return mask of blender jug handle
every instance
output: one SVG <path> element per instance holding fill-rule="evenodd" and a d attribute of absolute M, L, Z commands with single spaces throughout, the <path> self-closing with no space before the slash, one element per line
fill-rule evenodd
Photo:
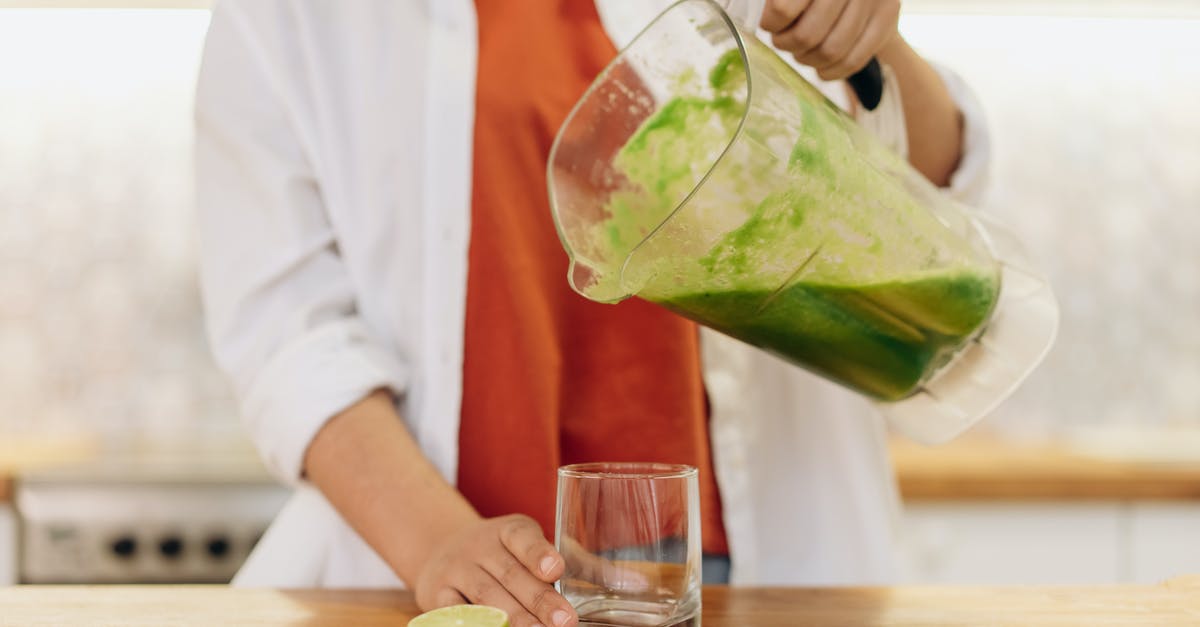
<path fill-rule="evenodd" d="M 863 107 L 869 111 L 875 110 L 881 100 L 883 91 L 883 74 L 878 60 L 873 56 L 867 65 L 851 76 L 847 80 Z M 752 32 L 757 31 L 757 22 L 761 17 L 765 0 L 719 0 L 719 4 L 731 18 Z"/>
<path fill-rule="evenodd" d="M 883 89 L 883 73 L 877 58 L 872 57 L 866 66 L 851 76 L 847 80 L 863 107 L 870 111 L 877 107 L 882 97 Z"/>

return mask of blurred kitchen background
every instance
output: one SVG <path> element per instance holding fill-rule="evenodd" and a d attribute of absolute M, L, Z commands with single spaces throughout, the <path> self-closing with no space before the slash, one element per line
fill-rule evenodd
<path fill-rule="evenodd" d="M 898 442 L 896 461 L 907 506 L 902 525 L 906 581 L 973 583 L 1079 583 L 1159 580 L 1185 572 L 1200 573 L 1200 375 L 1200 56 L 1200 2 L 1160 0 L 909 0 L 901 28 L 918 49 L 958 71 L 976 89 L 991 119 L 995 164 L 987 210 L 1014 227 L 1049 272 L 1063 311 L 1059 340 L 1043 366 L 977 433 L 937 450 Z M 150 2 L 0 2 L 0 477 L 0 521 L 0 584 L 21 581 L 218 581 L 228 578 L 286 494 L 260 471 L 238 423 L 236 404 L 206 350 L 197 286 L 190 154 L 193 86 L 208 18 L 205 0 Z"/>

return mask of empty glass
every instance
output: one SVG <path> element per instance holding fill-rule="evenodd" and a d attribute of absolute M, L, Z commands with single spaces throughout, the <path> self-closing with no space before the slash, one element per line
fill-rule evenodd
<path fill-rule="evenodd" d="M 570 601 L 580 615 L 581 625 L 616 625 L 634 627 L 700 626 L 701 540 L 697 470 L 692 466 L 648 463 L 590 463 L 565 466 L 558 470 L 556 545 L 566 560 L 566 569 L 558 584 L 559 591 Z"/>

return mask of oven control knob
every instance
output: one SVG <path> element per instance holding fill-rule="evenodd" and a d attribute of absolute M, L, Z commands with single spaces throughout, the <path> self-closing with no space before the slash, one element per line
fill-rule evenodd
<path fill-rule="evenodd" d="M 225 537 L 219 536 L 214 536 L 209 539 L 206 545 L 206 549 L 210 556 L 216 559 L 222 559 L 228 555 L 230 548 L 229 542 Z"/>
<path fill-rule="evenodd" d="M 131 559 L 136 552 L 137 548 L 137 542 L 135 538 L 130 536 L 120 536 L 111 543 L 110 548 L 113 554 L 122 559 Z"/>
<path fill-rule="evenodd" d="M 158 547 L 161 555 L 169 559 L 174 559 L 180 556 L 184 547 L 183 542 L 180 538 L 173 536 L 167 536 L 161 540 Z"/>

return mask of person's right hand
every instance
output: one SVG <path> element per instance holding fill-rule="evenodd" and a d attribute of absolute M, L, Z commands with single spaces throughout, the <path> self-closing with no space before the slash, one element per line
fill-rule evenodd
<path fill-rule="evenodd" d="M 424 610 L 464 603 L 482 604 L 497 607 L 508 612 L 511 627 L 574 627 L 578 620 L 572 606 L 550 586 L 564 572 L 564 559 L 545 538 L 539 525 L 528 516 L 511 515 L 481 520 L 464 528 L 434 548 L 415 582 L 414 591 L 418 605 Z"/>
<path fill-rule="evenodd" d="M 848 77 L 865 67 L 871 58 L 883 52 L 889 45 L 899 40 L 898 27 L 901 0 L 768 0 L 765 4 L 760 26 L 772 34 L 772 42 L 776 48 L 791 53 L 798 62 L 817 69 L 820 77 L 825 80 L 836 80 Z"/>

